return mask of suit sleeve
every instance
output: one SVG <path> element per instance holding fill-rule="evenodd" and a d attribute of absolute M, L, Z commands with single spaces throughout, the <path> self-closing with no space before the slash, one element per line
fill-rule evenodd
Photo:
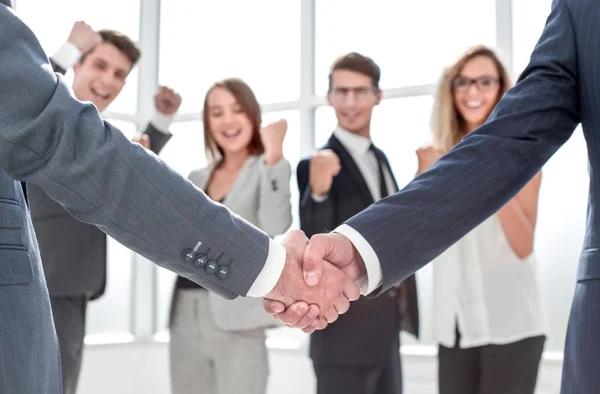
<path fill-rule="evenodd" d="M 569 137 L 580 120 L 579 95 L 578 91 L 576 45 L 570 12 L 564 3 L 559 1 L 555 4 L 528 66 L 514 88 L 507 92 L 491 115 L 486 124 L 465 138 L 429 170 L 417 177 L 400 192 L 378 202 L 346 222 L 364 238 L 376 253 L 382 269 L 383 282 L 382 290 L 386 290 L 427 264 L 488 217 L 495 213 L 526 184 Z"/>
<path fill-rule="evenodd" d="M 149 137 L 150 145 L 150 150 L 154 152 L 157 156 L 171 138 L 173 134 L 163 132 L 159 130 L 150 122 L 149 122 L 144 133 Z"/>
<path fill-rule="evenodd" d="M 313 199 L 309 182 L 309 172 L 310 160 L 304 159 L 297 165 L 297 180 L 299 191 L 300 200 L 299 205 L 300 227 L 310 239 L 313 234 L 325 233 L 334 230 L 335 226 L 335 202 L 336 196 L 334 191 L 335 181 L 333 182 L 332 187 L 328 196 L 325 200 L 318 202 Z"/>
<path fill-rule="evenodd" d="M 0 87 L 0 165 L 12 178 L 38 184 L 53 199 L 59 202 L 78 220 L 95 225 L 124 245 L 159 265 L 190 279 L 227 298 L 247 294 L 266 262 L 272 242 L 267 235 L 218 204 L 214 204 L 198 189 L 162 162 L 156 155 L 129 141 L 120 131 L 104 121 L 93 104 L 78 102 L 60 77 L 53 72 L 43 51 L 33 33 L 9 9 L 0 6 Z M 213 263 L 203 266 L 193 260 L 202 253 Z"/>

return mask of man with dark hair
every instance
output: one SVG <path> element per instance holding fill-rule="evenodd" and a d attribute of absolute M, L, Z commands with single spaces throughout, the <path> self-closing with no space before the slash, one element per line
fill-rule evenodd
<path fill-rule="evenodd" d="M 75 393 L 81 367 L 85 330 L 87 302 L 101 297 L 105 291 L 106 277 L 106 257 L 107 239 L 105 234 L 96 227 L 76 220 L 59 204 L 53 200 L 37 185 L 29 184 L 28 189 L 32 218 L 39 245 L 52 306 L 54 321 L 60 346 L 63 380 L 63 390 L 65 394 Z M 130 38 L 118 32 L 110 30 L 95 31 L 82 21 L 75 23 L 68 40 L 50 59 L 54 70 L 63 74 L 73 66 L 74 78 L 72 87 L 76 97 L 82 101 L 91 101 L 101 112 L 118 96 L 125 84 L 127 76 L 140 58 L 140 48 Z M 170 137 L 168 127 L 181 102 L 181 98 L 169 88 L 162 87 L 155 97 L 156 115 L 148 125 L 142 137 L 135 140 L 158 154 Z"/>
<path fill-rule="evenodd" d="M 339 58 L 333 63 L 329 77 L 328 103 L 335 109 L 338 125 L 326 144 L 309 158 L 302 160 L 297 167 L 297 177 L 300 194 L 300 216 L 301 228 L 309 238 L 314 234 L 331 231 L 348 219 L 378 200 L 396 192 L 398 188 L 388 161 L 384 153 L 372 144 L 370 130 L 373 107 L 380 102 L 382 93 L 379 87 L 380 69 L 372 59 L 357 53 L 349 53 Z M 402 392 L 402 376 L 399 349 L 399 333 L 402 329 L 418 337 L 418 312 L 415 276 L 411 276 L 401 284 L 376 298 L 361 297 L 348 311 L 326 329 L 311 334 L 310 355 L 313 360 L 319 394 L 397 394 Z"/>

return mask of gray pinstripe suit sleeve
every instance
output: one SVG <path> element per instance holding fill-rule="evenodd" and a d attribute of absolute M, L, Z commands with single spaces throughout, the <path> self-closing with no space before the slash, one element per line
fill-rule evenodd
<path fill-rule="evenodd" d="M 94 224 L 124 245 L 160 265 L 176 272 L 227 298 L 246 294 L 259 274 L 268 256 L 270 241 L 267 235 L 221 206 L 212 202 L 190 182 L 169 168 L 156 156 L 130 141 L 117 129 L 103 120 L 94 105 L 78 102 L 63 81 L 53 73 L 47 58 L 33 33 L 6 7 L 0 6 L 0 120 L 0 165 L 12 178 L 38 184 L 51 197 L 62 204 L 73 216 L 84 222 Z M 228 266 L 226 277 L 183 260 L 184 251 L 197 246 L 196 251 L 217 262 L 217 267 Z"/>
<path fill-rule="evenodd" d="M 398 193 L 374 204 L 366 210 L 348 220 L 346 224 L 357 230 L 374 250 L 381 265 L 383 279 L 382 290 L 386 290 L 422 267 L 499 209 L 525 185 L 554 153 L 571 135 L 580 118 L 577 72 L 576 44 L 570 12 L 559 0 L 554 6 L 541 37 L 531 57 L 531 61 L 514 88 L 503 97 L 486 124 L 468 136 L 429 170 L 416 178 Z"/>

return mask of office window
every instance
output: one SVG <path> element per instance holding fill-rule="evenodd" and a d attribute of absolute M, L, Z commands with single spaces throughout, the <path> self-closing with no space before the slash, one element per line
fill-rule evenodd
<path fill-rule="evenodd" d="M 522 72 L 529 62 L 530 56 L 542 33 L 547 18 L 551 9 L 552 0 L 538 0 L 518 1 L 512 0 L 513 48 L 513 63 L 515 76 Z"/>
<path fill-rule="evenodd" d="M 374 107 L 371 130 L 373 143 L 379 147 L 386 153 L 400 189 L 413 179 L 418 167 L 415 151 L 430 140 L 429 125 L 433 100 L 431 96 L 416 96 L 407 98 L 383 99 L 379 106 Z M 419 303 L 421 318 L 421 339 L 418 344 L 432 344 L 431 330 L 432 296 L 432 283 L 431 266 L 425 266 L 417 275 Z M 336 126 L 336 120 L 333 108 L 329 107 L 321 107 L 316 110 L 315 141 L 317 146 L 323 145 L 327 140 Z M 402 339 L 404 344 L 418 343 L 411 336 Z"/>
<path fill-rule="evenodd" d="M 404 1 L 372 0 L 367 2 L 355 0 L 316 0 L 316 32 L 315 61 L 316 83 L 315 88 L 318 95 L 325 95 L 328 83 L 327 78 L 329 69 L 335 58 L 347 52 L 356 51 L 372 58 L 382 69 L 381 85 L 384 89 L 432 83 L 438 79 L 443 66 L 455 58 L 469 46 L 477 44 L 495 45 L 495 0 L 417 1 Z"/>
<path fill-rule="evenodd" d="M 108 237 L 107 252 L 107 279 L 105 293 L 101 298 L 89 303 L 86 332 L 89 335 L 97 335 L 130 333 L 131 329 L 132 273 L 132 252 L 112 238 Z M 125 135 L 132 137 L 136 130 L 135 124 L 114 120 L 109 120 L 110 123 L 122 130 Z"/>
<path fill-rule="evenodd" d="M 183 95 L 182 112 L 200 112 L 205 94 L 211 84 L 220 79 L 231 77 L 240 77 L 250 85 L 261 104 L 296 100 L 299 96 L 300 82 L 300 0 L 281 1 L 275 0 L 248 1 L 238 0 L 224 0 L 216 2 L 195 2 L 184 0 L 162 1 L 160 52 L 160 82 L 173 87 Z"/>
<path fill-rule="evenodd" d="M 75 22 L 80 20 L 84 21 L 96 30 L 105 29 L 115 29 L 127 35 L 137 42 L 139 35 L 139 14 L 140 0 L 107 0 L 103 2 L 75 0 L 64 0 L 59 3 L 45 0 L 19 0 L 17 10 L 19 16 L 31 29 L 35 33 L 43 48 L 49 57 L 65 43 Z M 128 77 L 127 82 L 121 94 L 109 107 L 107 111 L 134 114 L 137 109 L 137 68 Z M 68 72 L 67 77 L 68 82 L 72 82 L 72 73 Z"/>

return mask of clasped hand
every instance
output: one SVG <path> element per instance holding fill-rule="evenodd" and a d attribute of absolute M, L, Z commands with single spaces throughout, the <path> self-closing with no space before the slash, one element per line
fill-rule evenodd
<path fill-rule="evenodd" d="M 280 242 L 285 248 L 287 253 L 285 266 L 279 280 L 272 291 L 265 296 L 264 305 L 265 311 L 290 327 L 299 328 L 308 333 L 325 328 L 328 324 L 333 322 L 350 308 L 350 302 L 359 298 L 360 290 L 357 284 L 357 279 L 365 270 L 364 262 L 350 241 L 342 235 L 335 233 L 315 235 L 309 240 L 301 230 L 292 230 L 285 235 Z"/>

